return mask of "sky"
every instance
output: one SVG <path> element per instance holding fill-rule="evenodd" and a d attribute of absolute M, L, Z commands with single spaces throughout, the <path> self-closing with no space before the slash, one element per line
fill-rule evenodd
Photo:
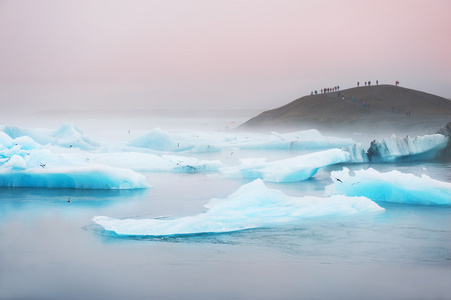
<path fill-rule="evenodd" d="M 307 1 L 299 0 L 276 1 L 260 0 L 239 1 L 193 0 L 178 1 L 128 0 L 39 0 L 35 1 L 15 0 L 0 0 L 0 116 L 11 111 L 123 109 L 131 110 L 166 108 L 189 109 L 269 109 L 278 107 L 307 94 L 312 90 L 339 85 L 341 89 L 353 87 L 358 80 L 392 84 L 398 79 L 402 86 L 451 98 L 451 0 L 400 0 L 396 1 L 326 0 Z"/>

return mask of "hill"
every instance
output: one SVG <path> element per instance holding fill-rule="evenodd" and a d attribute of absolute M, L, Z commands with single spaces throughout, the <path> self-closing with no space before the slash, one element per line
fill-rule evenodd
<path fill-rule="evenodd" d="M 412 134 L 421 134 L 434 133 L 442 126 L 451 120 L 451 101 L 441 97 L 423 92 L 391 85 L 378 85 L 376 86 L 357 87 L 337 92 L 305 96 L 278 108 L 264 112 L 241 125 L 240 129 L 263 130 L 297 130 L 313 128 L 329 132 L 348 131 L 358 132 L 377 131 L 381 133 Z"/>

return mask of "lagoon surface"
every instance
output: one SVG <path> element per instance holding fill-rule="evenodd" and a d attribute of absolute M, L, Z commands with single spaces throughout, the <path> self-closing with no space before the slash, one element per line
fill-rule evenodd
<path fill-rule="evenodd" d="M 96 215 L 120 219 L 174 219 L 201 214 L 209 210 L 204 206 L 213 198 L 224 199 L 254 179 L 219 176 L 218 172 L 141 172 L 152 187 L 145 189 L 121 190 L 9 187 L 0 187 L 0 299 L 451 299 L 451 206 L 397 203 L 375 201 L 386 211 L 349 214 L 336 213 L 312 218 L 306 217 L 275 225 L 218 233 L 175 234 L 161 236 L 119 235 L 91 221 Z M 351 171 L 372 168 L 382 173 L 394 170 L 419 176 L 423 174 L 442 182 L 451 182 L 451 164 L 443 162 L 417 161 L 401 163 L 384 163 L 336 164 L 323 167 L 310 179 L 298 182 L 264 182 L 267 188 L 279 190 L 291 197 L 324 196 L 325 187 L 332 184 L 331 172 L 348 167 Z M 108 145 L 138 136 L 153 128 L 153 123 L 141 123 L 135 128 L 126 125 L 125 119 L 98 130 L 91 119 L 79 119 L 74 122 L 92 139 Z M 224 149 L 216 152 L 181 154 L 209 161 L 218 160 L 229 165 L 237 164 L 240 158 L 266 157 L 270 160 L 284 159 L 319 150 Z M 188 123 L 197 131 L 224 131 L 226 123 L 240 118 L 225 118 L 213 124 L 204 118 L 190 118 Z M 360 136 L 349 136 L 356 140 Z"/>

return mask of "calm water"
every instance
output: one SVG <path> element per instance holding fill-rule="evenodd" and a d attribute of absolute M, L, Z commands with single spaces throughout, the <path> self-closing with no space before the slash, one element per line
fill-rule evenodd
<path fill-rule="evenodd" d="M 451 207 L 381 203 L 387 212 L 343 217 L 328 217 L 312 219 L 270 228 L 262 228 L 230 233 L 164 237 L 135 237 L 119 236 L 105 231 L 90 220 L 97 215 L 121 218 L 152 218 L 164 216 L 175 217 L 200 214 L 206 210 L 203 206 L 212 198 L 224 198 L 251 180 L 218 178 L 209 174 L 145 173 L 153 187 L 147 190 L 129 191 L 111 191 L 58 189 L 0 188 L 0 299 L 331 299 L 451 299 Z M 351 170 L 371 167 L 383 172 L 395 169 L 405 173 L 425 174 L 442 181 L 451 181 L 451 165 L 438 163 L 412 163 L 404 164 L 351 165 Z M 339 170 L 344 166 L 332 166 L 319 171 L 315 177 L 305 182 L 266 185 L 294 196 L 313 195 L 322 196 L 325 186 L 331 183 L 330 171 Z M 241 152 L 241 157 L 288 157 L 290 153 Z M 228 153 L 204 154 L 209 159 L 233 160 Z M 73 200 L 67 204 L 68 196 Z"/>

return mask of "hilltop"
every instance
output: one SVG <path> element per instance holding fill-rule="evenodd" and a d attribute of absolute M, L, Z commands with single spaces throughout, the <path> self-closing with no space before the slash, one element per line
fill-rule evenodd
<path fill-rule="evenodd" d="M 379 85 L 375 86 L 356 87 L 336 92 L 304 96 L 276 109 L 266 111 L 242 124 L 240 129 L 263 130 L 298 130 L 314 128 L 324 131 L 335 132 L 349 131 L 358 132 L 371 132 L 405 134 L 421 134 L 434 133 L 442 126 L 451 120 L 451 101 L 441 97 L 423 92 L 392 85 Z"/>

